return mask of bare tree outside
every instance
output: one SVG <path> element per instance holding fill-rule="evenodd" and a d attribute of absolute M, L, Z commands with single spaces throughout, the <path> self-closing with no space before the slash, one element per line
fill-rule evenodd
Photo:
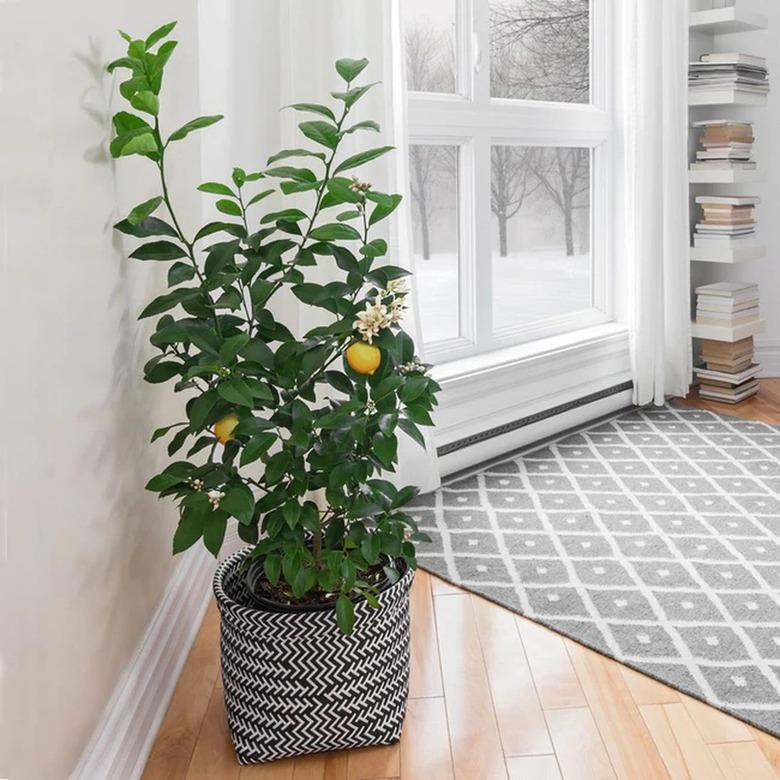
<path fill-rule="evenodd" d="M 501 257 L 506 257 L 508 253 L 507 227 L 510 220 L 518 213 L 526 198 L 540 186 L 541 182 L 536 174 L 538 151 L 536 147 L 506 145 L 494 145 L 491 149 L 491 210 L 497 219 L 499 235 L 499 253 Z"/>
<path fill-rule="evenodd" d="M 590 98 L 590 45 L 589 0 L 491 0 L 490 9 L 491 77 L 491 94 L 496 97 L 571 103 L 588 103 Z"/>
<path fill-rule="evenodd" d="M 566 253 L 569 257 L 575 255 L 574 227 L 576 210 L 590 207 L 590 149 L 579 147 L 551 147 L 542 149 L 534 159 L 534 174 L 562 215 Z"/>

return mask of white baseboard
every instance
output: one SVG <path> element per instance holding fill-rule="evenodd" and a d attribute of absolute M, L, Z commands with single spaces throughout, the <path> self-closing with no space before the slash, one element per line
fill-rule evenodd
<path fill-rule="evenodd" d="M 183 667 L 201 623 L 209 602 L 215 559 L 199 544 L 182 555 L 160 603 L 135 654 L 115 690 L 78 764 L 70 776 L 70 780 L 105 780 L 109 778 L 132 780 L 140 778 Z"/>
<path fill-rule="evenodd" d="M 771 340 L 763 339 L 755 344 L 755 349 L 756 361 L 761 364 L 762 368 L 759 377 L 780 377 L 780 340 Z"/>

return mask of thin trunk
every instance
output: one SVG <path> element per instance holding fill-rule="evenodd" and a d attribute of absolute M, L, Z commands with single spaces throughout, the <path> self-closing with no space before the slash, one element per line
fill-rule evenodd
<path fill-rule="evenodd" d="M 507 230 L 507 226 L 508 220 L 505 214 L 498 213 L 497 215 L 499 230 L 499 253 L 501 257 L 506 257 L 508 253 Z"/>
<path fill-rule="evenodd" d="M 574 256 L 573 208 L 571 203 L 567 200 L 564 205 L 563 214 L 565 235 L 566 255 L 569 256 Z"/>
<path fill-rule="evenodd" d="M 420 221 L 422 244 L 422 254 L 424 260 L 430 260 L 430 237 L 429 224 L 427 210 L 421 207 L 419 210 L 420 214 Z"/>

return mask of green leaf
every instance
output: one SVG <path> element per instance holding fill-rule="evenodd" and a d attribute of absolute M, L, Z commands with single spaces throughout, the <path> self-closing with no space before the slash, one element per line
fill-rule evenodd
<path fill-rule="evenodd" d="M 194 400 L 189 408 L 188 413 L 191 431 L 199 431 L 204 427 L 218 399 L 217 391 L 211 389 L 204 392 Z"/>
<path fill-rule="evenodd" d="M 162 202 L 163 198 L 161 196 L 157 196 L 146 201 L 134 207 L 126 219 L 130 225 L 135 226 L 148 217 L 157 209 Z"/>
<path fill-rule="evenodd" d="M 380 125 L 374 121 L 370 120 L 364 120 L 353 125 L 341 132 L 345 134 L 349 134 L 361 129 L 371 130 L 376 132 L 380 132 Z"/>
<path fill-rule="evenodd" d="M 242 211 L 240 205 L 232 200 L 220 199 L 215 204 L 218 211 L 231 216 L 242 216 Z"/>
<path fill-rule="evenodd" d="M 176 141 L 184 138 L 193 131 L 207 127 L 214 124 L 222 119 L 224 115 L 210 115 L 199 117 L 188 122 L 173 133 L 169 137 L 168 141 Z"/>
<path fill-rule="evenodd" d="M 145 489 L 154 492 L 161 492 L 185 482 L 187 476 L 167 473 L 163 472 L 151 478 L 145 486 Z"/>
<path fill-rule="evenodd" d="M 185 507 L 173 539 L 173 551 L 174 555 L 187 549 L 197 542 L 203 534 L 206 517 L 209 512 L 209 505 L 207 497 L 202 493 L 193 495 L 193 499 L 198 498 L 193 503 Z"/>
<path fill-rule="evenodd" d="M 221 504 L 219 509 L 212 512 L 207 516 L 203 536 L 203 542 L 208 551 L 217 558 L 223 543 L 227 525 L 227 514 L 221 510 Z"/>
<path fill-rule="evenodd" d="M 375 82 L 361 86 L 353 88 L 345 92 L 332 92 L 331 95 L 335 98 L 344 102 L 346 107 L 349 108 L 353 106 L 364 94 L 374 86 L 375 86 L 380 82 Z"/>
<path fill-rule="evenodd" d="M 275 484 L 281 480 L 291 462 L 292 458 L 291 454 L 286 449 L 270 457 L 266 465 L 265 474 L 265 481 L 268 486 Z"/>
<path fill-rule="evenodd" d="M 169 268 L 167 277 L 169 286 L 174 286 L 186 281 L 191 280 L 195 275 L 195 270 L 191 264 L 182 262 L 176 262 Z"/>
<path fill-rule="evenodd" d="M 395 459 L 397 451 L 397 438 L 393 435 L 387 436 L 382 433 L 376 433 L 372 439 L 373 451 L 374 453 L 384 466 L 388 467 L 392 465 Z"/>
<path fill-rule="evenodd" d="M 242 168 L 238 167 L 234 167 L 231 176 L 232 180 L 236 187 L 241 188 L 246 181 L 247 174 Z"/>
<path fill-rule="evenodd" d="M 310 169 L 291 166 L 280 166 L 278 167 L 269 169 L 265 171 L 266 175 L 271 177 L 291 179 L 303 182 L 314 182 L 318 179 Z"/>
<path fill-rule="evenodd" d="M 218 394 L 225 400 L 231 403 L 252 408 L 254 404 L 252 394 L 246 383 L 240 377 L 234 377 L 219 384 L 217 390 Z"/>
<path fill-rule="evenodd" d="M 158 28 L 148 36 L 145 42 L 146 51 L 150 49 L 158 42 L 169 35 L 178 22 L 173 21 Z"/>
<path fill-rule="evenodd" d="M 335 170 L 334 174 L 354 168 L 371 161 L 381 156 L 394 149 L 394 146 L 383 146 L 361 152 L 351 156 L 342 161 Z"/>
<path fill-rule="evenodd" d="M 402 200 L 402 196 L 398 194 L 393 194 L 395 195 L 386 196 L 387 200 L 377 203 L 369 219 L 369 226 L 372 226 L 388 216 L 395 210 Z"/>
<path fill-rule="evenodd" d="M 291 108 L 295 110 L 319 114 L 327 117 L 335 122 L 336 118 L 331 109 L 324 105 L 313 103 L 296 103 L 286 106 L 286 108 Z"/>
<path fill-rule="evenodd" d="M 157 116 L 159 112 L 159 99 L 152 91 L 140 91 L 135 93 L 130 101 L 131 105 L 135 108 L 151 115 Z"/>
<path fill-rule="evenodd" d="M 426 449 L 425 439 L 416 424 L 412 421 L 402 417 L 398 422 L 399 427 L 411 438 L 424 449 Z"/>
<path fill-rule="evenodd" d="M 341 594 L 336 602 L 336 617 L 339 628 L 344 635 L 351 635 L 354 624 L 354 610 L 352 601 L 348 596 Z"/>
<path fill-rule="evenodd" d="M 280 160 L 292 157 L 313 157 L 323 161 L 325 160 L 325 155 L 320 152 L 315 152 L 307 149 L 299 148 L 290 149 L 282 150 L 268 158 L 266 164 L 269 165 Z"/>
<path fill-rule="evenodd" d="M 166 64 L 170 58 L 177 45 L 177 41 L 167 41 L 160 46 L 156 55 L 152 55 L 148 57 L 150 61 L 148 68 L 151 75 L 155 78 L 157 87 L 154 92 L 159 93 L 159 89 L 161 85 L 162 72 Z"/>
<path fill-rule="evenodd" d="M 174 237 L 178 237 L 178 234 L 172 226 L 162 220 L 151 216 L 142 220 L 136 225 L 131 225 L 127 220 L 123 220 L 115 224 L 114 228 L 125 234 L 140 238 L 144 238 L 163 235 Z"/>
<path fill-rule="evenodd" d="M 227 338 L 222 345 L 220 349 L 220 359 L 223 365 L 226 366 L 233 362 L 240 350 L 244 348 L 249 342 L 249 335 L 245 333 L 240 334 Z"/>
<path fill-rule="evenodd" d="M 272 585 L 276 585 L 278 583 L 281 573 L 281 556 L 274 554 L 267 555 L 263 563 L 265 576 Z"/>
<path fill-rule="evenodd" d="M 193 300 L 201 295 L 201 290 L 198 288 L 181 288 L 165 295 L 161 296 L 154 299 L 139 315 L 139 319 L 143 319 L 167 311 L 184 302 L 189 300 Z"/>
<path fill-rule="evenodd" d="M 353 227 L 349 225 L 341 223 L 330 223 L 316 228 L 311 231 L 309 235 L 312 239 L 321 241 L 342 240 L 359 240 L 361 237 L 360 233 Z"/>
<path fill-rule="evenodd" d="M 344 81 L 351 82 L 362 72 L 369 63 L 367 59 L 363 58 L 359 59 L 354 59 L 344 58 L 336 61 L 335 66 L 336 70 Z"/>
<path fill-rule="evenodd" d="M 269 433 L 263 433 L 251 438 L 243 448 L 240 459 L 240 465 L 243 466 L 258 460 L 270 447 L 275 442 L 276 438 L 275 434 Z"/>
<path fill-rule="evenodd" d="M 301 514 L 301 505 L 296 501 L 288 501 L 283 507 L 282 511 L 284 519 L 290 529 L 294 529 L 297 524 Z"/>
<path fill-rule="evenodd" d="M 153 434 L 151 438 L 150 443 L 152 443 L 165 435 L 173 429 L 187 424 L 186 422 L 182 422 L 156 429 Z"/>
<path fill-rule="evenodd" d="M 168 361 L 157 363 L 147 371 L 145 373 L 145 381 L 152 383 L 163 383 L 180 374 L 182 370 L 182 364 L 178 362 Z"/>
<path fill-rule="evenodd" d="M 305 219 L 309 216 L 299 209 L 291 208 L 275 212 L 269 212 L 262 217 L 260 221 L 262 225 L 269 222 L 275 222 L 279 220 L 295 222 Z"/>
<path fill-rule="evenodd" d="M 216 221 L 207 224 L 199 230 L 194 239 L 195 242 L 215 233 L 223 231 L 240 238 L 245 237 L 246 232 L 242 225 L 235 223 L 229 223 L 220 221 Z"/>
<path fill-rule="evenodd" d="M 199 185 L 197 189 L 202 192 L 220 195 L 225 195 L 234 198 L 239 197 L 231 188 L 224 184 L 217 182 L 206 182 Z"/>
<path fill-rule="evenodd" d="M 304 135 L 311 140 L 330 149 L 334 149 L 338 145 L 339 135 L 337 129 L 332 125 L 328 123 L 320 121 L 311 121 L 299 123 L 299 128 Z"/>
<path fill-rule="evenodd" d="M 127 57 L 121 57 L 110 62 L 106 67 L 107 72 L 111 73 L 118 68 L 124 68 L 132 70 L 134 73 L 142 71 L 142 65 L 139 60 Z"/>
<path fill-rule="evenodd" d="M 147 154 L 159 151 L 157 142 L 152 132 L 146 131 L 139 131 L 135 133 L 116 137 L 111 145 L 111 149 L 113 157 L 126 156 L 134 154 Z"/>
<path fill-rule="evenodd" d="M 179 246 L 169 241 L 162 240 L 147 243 L 142 245 L 129 255 L 130 258 L 141 260 L 169 261 L 185 257 L 187 257 L 187 253 Z"/>
<path fill-rule="evenodd" d="M 244 484 L 240 485 L 232 486 L 226 490 L 226 494 L 220 501 L 220 508 L 243 523 L 246 524 L 251 521 L 255 506 L 255 499 L 251 490 Z"/>
<path fill-rule="evenodd" d="M 268 189 L 258 193 L 251 198 L 246 205 L 246 208 L 262 200 L 272 194 L 275 191 L 272 189 Z"/>
<path fill-rule="evenodd" d="M 422 394 L 428 388 L 428 379 L 424 376 L 412 376 L 405 381 L 399 392 L 399 396 L 404 403 L 408 403 L 412 402 Z"/>

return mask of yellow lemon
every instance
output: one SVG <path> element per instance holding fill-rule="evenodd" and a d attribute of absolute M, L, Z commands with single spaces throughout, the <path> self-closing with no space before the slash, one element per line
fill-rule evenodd
<path fill-rule="evenodd" d="M 218 420 L 214 425 L 213 430 L 214 434 L 221 444 L 225 444 L 230 440 L 234 438 L 233 431 L 238 424 L 239 420 L 236 414 L 231 413 Z"/>
<path fill-rule="evenodd" d="M 355 341 L 346 349 L 346 357 L 349 367 L 358 374 L 370 375 L 374 374 L 381 362 L 381 353 L 378 347 L 366 343 L 361 341 Z"/>

